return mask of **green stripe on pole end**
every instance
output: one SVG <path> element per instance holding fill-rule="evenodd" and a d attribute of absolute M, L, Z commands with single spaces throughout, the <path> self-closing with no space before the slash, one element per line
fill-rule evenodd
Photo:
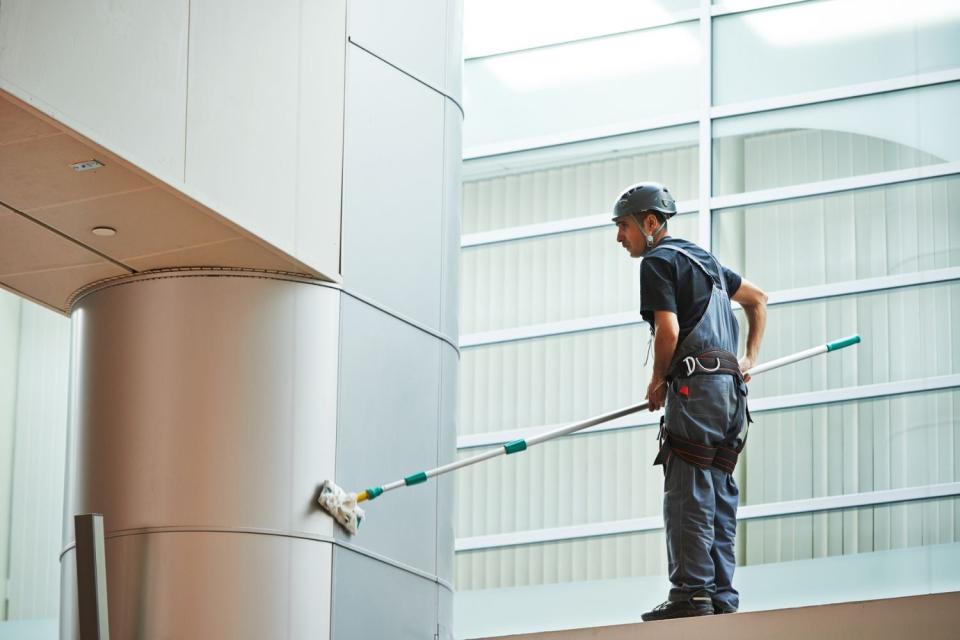
<path fill-rule="evenodd" d="M 527 442 L 523 439 L 520 439 L 508 442 L 503 445 L 505 450 L 508 455 L 514 453 L 521 452 L 527 449 Z"/>
<path fill-rule="evenodd" d="M 367 496 L 368 496 L 368 500 L 372 500 L 379 496 L 383 493 L 383 488 L 379 486 L 372 488 L 366 490 Z"/>
<path fill-rule="evenodd" d="M 427 476 L 425 472 L 418 472 L 420 473 L 413 474 L 404 478 L 404 481 L 407 486 L 418 484 L 427 481 Z"/>
<path fill-rule="evenodd" d="M 861 339 L 859 335 L 853 335 L 848 337 L 828 343 L 827 346 L 828 351 L 832 351 L 841 349 L 854 344 L 860 343 Z"/>

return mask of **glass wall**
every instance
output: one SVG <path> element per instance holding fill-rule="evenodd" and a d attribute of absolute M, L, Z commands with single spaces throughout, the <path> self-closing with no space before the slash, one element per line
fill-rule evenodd
<path fill-rule="evenodd" d="M 55 637 L 59 602 L 60 565 L 67 430 L 70 323 L 69 319 L 0 289 L 0 637 Z"/>
<path fill-rule="evenodd" d="M 476 159 L 465 166 L 466 180 L 463 186 L 464 207 L 469 207 L 470 213 L 464 216 L 462 232 L 466 234 L 574 218 L 592 213 L 607 215 L 620 186 L 637 175 L 655 173 L 669 180 L 676 198 L 682 201 L 698 198 L 699 169 L 696 127 L 687 125 L 574 143 L 554 148 L 540 149 Z"/>
<path fill-rule="evenodd" d="M 771 290 L 807 287 L 868 278 L 907 274 L 960 266 L 960 176 L 954 176 L 903 183 L 716 211 L 713 216 L 713 234 L 716 240 L 715 251 L 723 263 L 750 279 L 761 281 Z"/>
<path fill-rule="evenodd" d="M 742 508 L 777 503 L 960 482 L 960 441 L 955 430 L 960 417 L 960 390 L 945 390 L 801 408 L 757 412 L 746 452 L 736 469 Z M 472 506 L 458 511 L 457 531 L 460 538 L 656 517 L 661 513 L 662 473 L 649 467 L 657 449 L 653 425 L 574 437 L 531 449 L 527 455 L 504 458 L 466 469 L 458 479 L 458 504 Z M 758 518 L 740 518 L 737 539 L 738 562 L 743 566 L 947 543 L 960 542 L 960 498 L 945 498 Z M 666 574 L 666 552 L 661 528 L 653 530 L 460 552 L 457 561 L 458 590 L 582 581 Z"/>
<path fill-rule="evenodd" d="M 960 110 L 960 82 L 771 111 L 718 120 L 714 123 L 713 168 L 715 194 L 722 195 L 913 168 L 960 160 L 960 124 L 956 115 Z"/>
<path fill-rule="evenodd" d="M 722 3 L 659 3 L 664 19 L 618 29 L 599 15 L 583 29 L 545 33 L 541 42 L 499 49 L 494 43 L 467 61 L 461 309 L 460 455 L 642 400 L 651 371 L 645 359 L 649 330 L 639 322 L 637 266 L 616 242 L 608 211 L 621 188 L 642 180 L 663 181 L 680 199 L 681 214 L 669 224 L 671 234 L 696 241 L 771 294 L 769 322 L 761 356 L 765 361 L 856 332 L 864 338 L 859 346 L 759 376 L 749 385 L 756 420 L 736 474 L 743 498 L 736 553 L 741 567 L 818 560 L 960 546 L 960 234 L 960 5 L 954 2 L 893 3 L 856 0 L 785 1 L 760 9 L 728 0 Z M 462 471 L 458 477 L 458 591 L 665 576 L 666 562 L 660 523 L 662 472 L 653 466 L 656 415 L 645 414 Z M 829 599 L 857 599 L 883 592 L 852 576 Z M 818 601 L 816 595 L 797 593 L 779 606 Z M 586 74 L 555 78 L 565 63 Z M 491 81 L 498 65 L 514 75 Z M 918 592 L 935 587 L 904 578 Z"/>
<path fill-rule="evenodd" d="M 952 0 L 923 0 L 907 6 L 901 0 L 817 0 L 718 17 L 713 24 L 714 104 L 721 105 L 883 80 L 908 78 L 917 74 L 960 67 L 960 5 Z"/>
<path fill-rule="evenodd" d="M 683 111 L 693 112 L 696 108 L 698 92 L 698 68 L 702 53 L 697 22 L 686 22 L 667 26 L 504 53 L 473 59 L 464 68 L 464 106 L 472 121 L 464 129 L 464 144 L 466 148 L 510 144 L 520 139 L 548 141 L 558 134 L 580 131 L 588 134 L 612 129 L 629 130 L 630 124 Z"/>

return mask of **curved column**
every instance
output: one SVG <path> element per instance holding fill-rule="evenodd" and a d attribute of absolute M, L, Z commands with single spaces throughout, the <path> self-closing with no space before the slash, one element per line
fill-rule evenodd
<path fill-rule="evenodd" d="M 88 512 L 104 513 L 111 631 L 115 638 L 205 637 L 254 638 L 325 638 L 329 635 L 333 521 L 313 506 L 317 483 L 335 475 L 341 291 L 274 274 L 228 271 L 173 272 L 140 275 L 108 282 L 83 294 L 74 304 L 70 450 L 62 564 L 61 638 L 77 637 L 72 514 Z"/>

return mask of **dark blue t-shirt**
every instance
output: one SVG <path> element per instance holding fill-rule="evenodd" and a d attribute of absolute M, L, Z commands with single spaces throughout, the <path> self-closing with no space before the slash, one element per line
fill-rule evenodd
<path fill-rule="evenodd" d="M 710 273 L 710 278 L 699 267 L 683 254 L 670 250 L 651 250 L 652 254 L 642 260 L 640 270 L 641 292 L 641 315 L 654 329 L 654 311 L 670 311 L 677 314 L 679 326 L 679 345 L 701 319 L 709 303 L 714 282 L 719 283 L 717 264 L 711 254 L 692 242 L 667 236 L 657 246 L 671 244 L 682 248 L 696 257 Z M 741 276 L 722 266 L 728 296 L 732 298 L 741 285 Z"/>

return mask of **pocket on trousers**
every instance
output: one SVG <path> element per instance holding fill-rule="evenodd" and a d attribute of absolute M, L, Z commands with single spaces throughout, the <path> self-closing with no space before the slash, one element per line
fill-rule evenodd
<path fill-rule="evenodd" d="M 727 375 L 702 375 L 673 381 L 668 389 L 665 416 L 667 431 L 680 437 L 699 442 L 719 442 L 723 440 L 729 423 L 737 407 L 737 399 L 735 395 L 738 391 L 734 377 Z"/>
<path fill-rule="evenodd" d="M 685 413 L 695 417 L 725 420 L 730 417 L 734 407 L 735 380 L 730 375 L 702 375 L 675 382 L 678 390 L 686 386 L 686 394 L 678 393 L 678 401 Z"/>

